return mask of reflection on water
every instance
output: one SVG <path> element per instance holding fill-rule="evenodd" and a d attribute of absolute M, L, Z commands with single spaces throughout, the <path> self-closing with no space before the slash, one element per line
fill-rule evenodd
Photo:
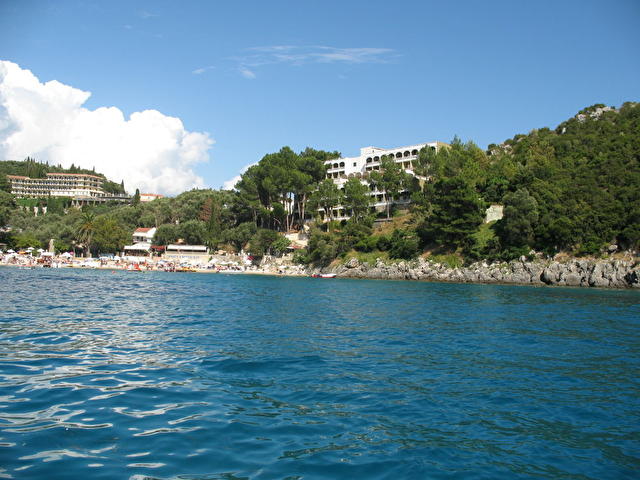
<path fill-rule="evenodd" d="M 640 468 L 639 439 L 640 294 L 635 292 L 396 282 L 119 272 L 1 269 L 4 289 L 0 314 L 0 478 L 253 478 L 527 478 L 608 479 L 633 478 Z"/>

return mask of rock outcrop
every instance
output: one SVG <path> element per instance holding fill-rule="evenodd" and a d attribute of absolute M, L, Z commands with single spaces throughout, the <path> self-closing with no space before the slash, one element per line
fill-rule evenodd
<path fill-rule="evenodd" d="M 537 260 L 530 261 L 523 258 L 514 261 L 498 263 L 479 262 L 463 267 L 452 268 L 445 265 L 428 261 L 422 258 L 413 261 L 385 262 L 378 258 L 374 265 L 359 262 L 355 257 L 343 264 L 329 270 L 341 277 L 384 279 L 396 279 L 475 283 L 488 283 L 573 286 L 615 288 L 640 288 L 640 263 L 639 259 L 600 259 L 596 260 L 574 259 L 565 262 Z"/>

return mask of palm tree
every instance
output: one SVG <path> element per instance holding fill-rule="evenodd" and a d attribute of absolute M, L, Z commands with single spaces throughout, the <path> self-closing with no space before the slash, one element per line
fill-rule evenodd
<path fill-rule="evenodd" d="M 94 213 L 89 211 L 83 213 L 81 220 L 76 233 L 77 240 L 85 246 L 85 252 L 86 256 L 90 256 L 91 248 L 93 237 L 95 230 L 95 219 L 96 217 Z"/>

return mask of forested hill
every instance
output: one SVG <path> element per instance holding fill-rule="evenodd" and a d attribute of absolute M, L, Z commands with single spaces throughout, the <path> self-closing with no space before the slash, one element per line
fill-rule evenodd
<path fill-rule="evenodd" d="M 104 186 L 105 191 L 112 193 L 124 193 L 124 186 L 109 180 L 103 174 L 95 172 L 95 169 L 90 170 L 77 167 L 73 164 L 68 168 L 64 168 L 60 165 L 54 166 L 44 163 L 39 162 L 32 158 L 28 157 L 22 161 L 9 160 L 5 161 L 0 161 L 0 190 L 10 191 L 10 186 L 6 179 L 6 175 L 13 175 L 26 176 L 32 178 L 45 178 L 47 173 L 74 173 L 95 175 L 105 179 Z"/>
<path fill-rule="evenodd" d="M 560 252 L 581 256 L 603 255 L 622 250 L 637 250 L 640 246 L 640 104 L 628 102 L 617 109 L 594 104 L 553 129 L 539 128 L 483 150 L 472 142 L 463 143 L 457 137 L 446 148 L 422 150 L 414 164 L 414 177 L 392 158 L 382 157 L 379 171 L 366 172 L 361 176 L 374 186 L 366 185 L 356 176 L 346 179 L 342 189 L 326 176 L 325 161 L 340 154 L 308 148 L 298 153 L 287 147 L 268 154 L 244 172 L 233 190 L 195 190 L 144 204 L 133 201 L 131 205 L 103 205 L 64 212 L 52 210 L 35 218 L 34 212 L 16 209 L 11 194 L 0 195 L 0 224 L 12 227 L 4 242 L 15 247 L 36 246 L 55 238 L 62 249 L 79 242 L 93 252 L 119 252 L 136 227 L 158 227 L 154 242 L 161 246 L 181 240 L 193 244 L 205 244 L 214 249 L 247 250 L 256 255 L 286 251 L 287 243 L 279 233 L 310 226 L 308 248 L 295 251 L 298 262 L 326 265 L 337 259 L 357 256 L 363 259 L 413 258 L 419 255 L 455 257 L 456 262 L 480 259 L 508 260 L 531 254 L 532 250 L 553 255 Z M 61 169 L 31 161 L 23 162 L 0 162 L 0 172 L 36 176 Z M 504 205 L 504 218 L 495 222 L 483 223 L 486 207 L 492 204 Z M 372 211 L 372 202 L 382 195 L 371 196 L 372 187 L 395 204 L 384 211 Z M 335 209 L 341 209 L 350 220 L 334 220 Z M 87 245 L 86 225 L 95 229 L 91 245 Z"/>
<path fill-rule="evenodd" d="M 519 221 L 505 222 L 498 228 L 503 244 L 524 244 L 542 250 L 572 249 L 577 253 L 595 253 L 606 242 L 616 242 L 627 248 L 635 248 L 640 240 L 640 104 L 629 102 L 616 109 L 599 104 L 586 108 L 553 130 L 546 128 L 535 130 L 526 135 L 518 135 L 499 146 L 489 146 L 489 157 L 493 176 L 489 175 L 479 192 L 487 202 L 504 202 L 507 209 L 522 209 L 528 204 L 533 214 L 529 219 L 520 216 Z"/>

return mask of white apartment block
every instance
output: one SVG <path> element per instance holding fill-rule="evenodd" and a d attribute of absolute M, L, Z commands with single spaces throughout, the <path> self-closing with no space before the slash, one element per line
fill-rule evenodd
<path fill-rule="evenodd" d="M 372 198 L 371 207 L 378 211 L 385 209 L 388 201 L 385 192 L 377 190 L 374 185 L 369 184 L 367 179 L 370 171 L 380 170 L 382 156 L 392 156 L 397 164 L 401 164 L 404 170 L 411 175 L 415 176 L 414 167 L 420 152 L 423 148 L 430 148 L 436 151 L 448 144 L 441 142 L 435 141 L 426 143 L 421 143 L 408 146 L 385 149 L 371 146 L 360 149 L 360 155 L 356 157 L 340 158 L 324 161 L 327 171 L 326 178 L 331 178 L 338 187 L 342 188 L 348 179 L 353 177 L 360 178 L 362 183 L 370 185 L 370 195 Z M 342 207 L 338 207 L 333 211 L 334 219 L 340 220 L 349 218 L 349 214 Z M 394 202 L 398 204 L 409 204 L 409 197 L 402 195 Z"/>
<path fill-rule="evenodd" d="M 6 176 L 11 184 L 11 193 L 19 197 L 45 197 L 49 196 L 64 197 L 99 197 L 105 194 L 103 187 L 104 179 L 95 175 L 85 174 L 59 173 L 47 173 L 45 178 L 33 178 L 22 176 L 8 175 Z"/>

